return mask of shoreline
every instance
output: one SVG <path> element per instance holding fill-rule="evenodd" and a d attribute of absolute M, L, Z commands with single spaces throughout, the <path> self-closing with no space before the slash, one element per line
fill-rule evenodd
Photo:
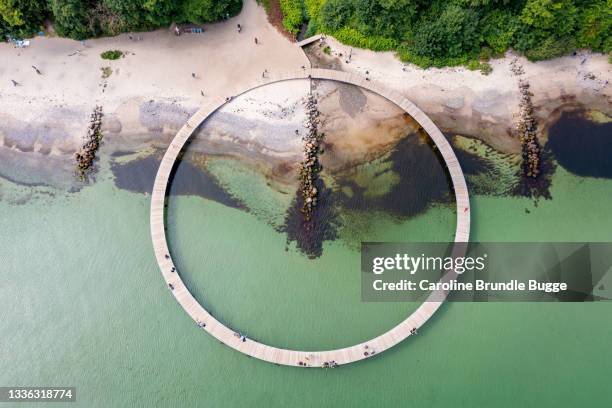
<path fill-rule="evenodd" d="M 444 132 L 460 134 L 480 139 L 502 153 L 519 153 L 520 147 L 516 125 L 516 118 L 519 112 L 520 94 L 518 80 L 513 74 L 511 68 L 512 61 L 516 59 L 525 69 L 524 79 L 531 83 L 536 117 L 540 129 L 546 126 L 550 113 L 567 104 L 582 105 L 588 109 L 598 110 L 610 116 L 612 112 L 612 67 L 606 55 L 589 52 L 534 63 L 509 51 L 503 58 L 491 60 L 492 74 L 486 75 L 460 67 L 422 69 L 410 64 L 404 64 L 391 52 L 376 52 L 347 46 L 330 37 L 326 37 L 323 43 L 314 43 L 305 49 L 313 65 L 356 73 L 371 80 L 376 80 L 404 94 L 427 114 Z M 329 46 L 328 53 L 323 50 Z"/>
<path fill-rule="evenodd" d="M 74 167 L 74 153 L 78 151 L 86 134 L 90 112 L 96 104 L 104 108 L 102 153 L 166 148 L 172 137 L 203 102 L 212 97 L 223 97 L 231 89 L 238 89 L 260 77 L 265 70 L 269 72 L 299 68 L 310 63 L 331 66 L 379 81 L 403 93 L 420 107 L 446 133 L 479 139 L 501 153 L 519 154 L 520 146 L 516 126 L 520 95 L 517 79 L 511 73 L 510 65 L 513 55 L 490 61 L 494 71 L 488 76 L 463 68 L 423 69 L 401 63 L 391 52 L 376 52 L 344 46 L 329 36 L 323 43 L 331 48 L 331 55 L 326 55 L 318 42 L 302 51 L 268 22 L 265 10 L 253 1 L 246 1 L 240 14 L 225 22 L 206 25 L 204 34 L 186 34 L 177 38 L 169 29 L 138 34 L 141 41 L 131 40 L 128 34 L 79 42 L 60 38 L 35 38 L 28 49 L 14 49 L 8 44 L 0 44 L 0 58 L 7 62 L 0 70 L 0 158 L 6 165 L 0 165 L 0 176 L 11 176 L 11 162 L 19 161 L 32 168 L 53 161 L 60 174 Z M 612 117 L 611 66 L 603 54 L 579 53 L 535 64 L 519 57 L 531 86 L 539 143 L 546 144 L 549 124 L 564 109 L 594 110 Z M 249 102 L 242 102 L 232 110 L 232 103 L 210 121 L 220 129 L 207 133 L 219 142 L 211 144 L 210 151 L 222 151 L 232 140 L 239 143 L 237 154 L 276 157 L 274 165 L 281 169 L 300 154 L 298 141 L 283 142 L 302 113 L 292 111 L 295 102 L 290 96 L 301 91 L 300 85 L 287 84 L 279 86 L 270 85 L 245 95 Z M 391 108 L 356 89 L 336 85 L 339 95 L 328 94 L 327 110 L 342 112 L 352 119 L 341 121 L 342 126 L 352 127 L 352 132 L 384 133 L 371 119 L 379 116 L 389 120 Z M 343 141 L 338 137 L 337 155 L 350 148 L 352 153 L 372 153 L 371 141 Z M 270 113 L 276 105 L 294 114 L 290 120 L 265 116 L 267 99 Z M 98 54 L 110 48 L 127 52 L 125 57 L 115 61 L 102 60 Z M 365 106 L 373 112 L 368 120 L 361 118 Z M 399 118 L 393 125 L 396 131 L 406 125 Z M 101 70 L 110 66 L 111 75 L 103 79 Z M 240 35 L 234 30 L 237 21 L 244 27 Z M 35 66 L 42 72 L 39 76 L 30 66 Z M 251 133 L 254 124 L 262 129 Z M 253 45 L 253 36 L 257 36 L 259 43 Z"/>

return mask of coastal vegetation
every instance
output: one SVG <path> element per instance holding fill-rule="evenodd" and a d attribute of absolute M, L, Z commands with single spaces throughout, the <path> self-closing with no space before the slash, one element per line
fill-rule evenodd
<path fill-rule="evenodd" d="M 152 29 L 169 25 L 174 22 L 179 23 L 202 23 L 216 21 L 238 13 L 242 5 L 242 0 L 51 0 L 47 1 L 27 0 L 0 0 L 0 35 L 18 37 L 30 36 L 42 30 L 47 21 L 51 22 L 57 34 L 64 37 L 79 39 L 108 35 L 115 35 L 122 32 Z"/>
<path fill-rule="evenodd" d="M 289 33 L 293 34 L 297 34 L 299 30 L 305 19 L 304 1 L 300 0 L 280 0 L 279 2 L 281 10 L 283 14 L 283 26 Z"/>
<path fill-rule="evenodd" d="M 584 48 L 606 53 L 612 52 L 612 3 L 606 0 L 453 0 L 449 1 L 399 0 L 301 0 L 281 1 L 282 9 L 286 16 L 288 31 L 295 32 L 301 24 L 308 22 L 307 36 L 318 32 L 330 34 L 345 44 L 380 51 L 395 51 L 402 61 L 414 63 L 422 67 L 464 65 L 487 71 L 487 67 L 478 65 L 512 48 L 533 60 L 541 60 L 563 55 L 577 48 Z M 302 16 L 301 22 L 297 18 L 298 14 Z"/>
<path fill-rule="evenodd" d="M 122 57 L 123 56 L 123 52 L 119 50 L 108 50 L 101 53 L 101 58 L 103 59 L 112 60 L 116 60 Z"/>
<path fill-rule="evenodd" d="M 584 48 L 607 53 L 612 52 L 612 2 L 605 0 L 377 0 L 261 0 L 268 11 L 279 9 L 282 16 L 282 27 L 293 36 L 307 23 L 307 36 L 319 32 L 332 35 L 345 44 L 380 51 L 395 51 L 402 60 L 424 67 L 437 66 L 468 65 L 475 66 L 512 48 L 533 60 L 541 60 L 563 55 L 577 48 Z M 242 0 L 52 0 L 41 2 L 34 0 L 0 0 L 0 35 L 17 37 L 30 36 L 42 30 L 46 22 L 51 22 L 57 35 L 78 39 L 117 34 L 122 32 L 152 29 L 176 23 L 201 23 L 219 20 L 235 14 L 241 9 Z"/>
<path fill-rule="evenodd" d="M 485 61 L 480 61 L 475 59 L 470 61 L 467 65 L 468 69 L 473 71 L 478 70 L 484 75 L 488 75 L 492 72 L 492 68 L 490 64 L 489 63 Z"/>

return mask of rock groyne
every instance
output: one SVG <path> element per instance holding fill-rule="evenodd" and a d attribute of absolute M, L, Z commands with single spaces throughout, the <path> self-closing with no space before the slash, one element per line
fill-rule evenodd
<path fill-rule="evenodd" d="M 319 119 L 319 113 L 314 95 L 311 92 L 306 98 L 304 102 L 307 116 L 304 126 L 307 131 L 306 135 L 302 138 L 304 145 L 304 160 L 301 162 L 299 172 L 300 190 L 303 200 L 301 211 L 306 221 L 308 221 L 312 218 L 312 214 L 318 202 L 317 198 L 319 192 L 315 185 L 322 167 L 319 161 L 319 156 L 321 152 L 321 145 L 324 135 L 318 131 Z"/>
<path fill-rule="evenodd" d="M 293 204 L 288 209 L 283 230 L 287 232 L 287 243 L 295 242 L 298 249 L 311 259 L 322 256 L 324 241 L 337 239 L 337 215 L 333 200 L 332 190 L 327 188 L 321 175 L 322 167 L 318 159 L 323 152 L 324 134 L 319 132 L 321 121 L 316 99 L 313 94 L 309 94 L 303 101 L 306 113 L 306 119 L 303 125 L 307 133 L 302 137 L 304 158 L 299 164 L 298 171 L 298 186 Z"/>
<path fill-rule="evenodd" d="M 550 191 L 549 193 L 551 166 L 547 162 L 544 151 L 541 146 L 537 137 L 537 132 L 538 126 L 534 111 L 534 107 L 529 82 L 523 78 L 524 69 L 516 57 L 511 63 L 511 69 L 513 74 L 518 77 L 518 85 L 520 94 L 519 111 L 519 116 L 517 128 L 521 145 L 521 153 L 522 159 L 520 169 L 520 173 L 519 194 L 536 198 L 541 197 L 550 198 Z"/>
<path fill-rule="evenodd" d="M 75 153 L 75 157 L 77 164 L 77 173 L 81 180 L 84 180 L 91 168 L 102 139 L 101 127 L 103 114 L 102 110 L 102 106 L 96 105 L 91 116 L 90 121 L 85 140 L 79 151 Z"/>
<path fill-rule="evenodd" d="M 534 117 L 534 112 L 532 100 L 533 95 L 530 91 L 530 86 L 529 82 L 522 78 L 524 71 L 522 66 L 516 58 L 511 64 L 512 71 L 519 79 L 520 102 L 519 105 L 520 110 L 519 117 L 519 122 L 517 127 L 522 149 L 522 156 L 523 160 L 522 165 L 523 175 L 527 177 L 537 178 L 541 171 L 540 167 L 541 161 L 541 148 L 537 136 L 537 123 Z"/>

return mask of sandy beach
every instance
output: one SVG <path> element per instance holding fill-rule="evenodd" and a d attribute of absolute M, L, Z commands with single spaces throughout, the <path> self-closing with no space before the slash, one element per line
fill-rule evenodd
<path fill-rule="evenodd" d="M 103 38 L 80 42 L 67 39 L 36 37 L 28 48 L 18 49 L 7 43 L 0 44 L 0 124 L 0 174 L 9 174 L 15 161 L 21 161 L 22 166 L 28 165 L 22 155 L 35 158 L 43 155 L 56 171 L 71 172 L 73 164 L 69 159 L 78 148 L 85 133 L 89 116 L 96 104 L 104 107 L 104 149 L 114 144 L 118 150 L 135 150 L 151 144 L 166 146 L 171 137 L 206 98 L 225 95 L 230 90 L 239 89 L 255 81 L 265 71 L 294 69 L 309 63 L 305 55 L 267 22 L 265 11 L 253 1 L 245 1 L 241 14 L 225 22 L 207 25 L 203 34 L 185 33 L 178 38 L 169 29 L 143 33 L 130 33 L 111 38 Z M 114 61 L 102 60 L 100 53 L 113 49 L 124 51 L 125 57 Z M 102 67 L 109 67 L 113 71 L 108 78 L 102 78 Z M 241 34 L 235 30 L 238 22 L 243 28 Z M 32 66 L 38 68 L 43 75 L 37 75 Z"/>
<path fill-rule="evenodd" d="M 519 101 L 518 79 L 511 73 L 510 64 L 516 57 L 525 70 L 524 79 L 530 82 L 539 121 L 544 125 L 553 112 L 563 106 L 580 105 L 609 114 L 612 112 L 612 70 L 606 55 L 580 51 L 575 55 L 534 63 L 508 52 L 505 58 L 491 60 L 492 74 L 486 75 L 461 67 L 423 70 L 413 65 L 404 64 L 391 52 L 377 52 L 349 47 L 340 43 L 331 37 L 326 37 L 323 44 L 316 43 L 306 48 L 315 64 L 356 73 L 382 83 L 403 93 L 431 117 L 442 130 L 479 138 L 502 152 L 517 153 L 520 148 L 517 138 L 513 137 Z M 323 52 L 325 46 L 330 46 L 330 55 Z"/>
<path fill-rule="evenodd" d="M 324 44 L 315 43 L 303 51 L 268 23 L 264 9 L 252 1 L 245 1 L 242 13 L 226 22 L 206 25 L 202 34 L 185 33 L 177 38 L 170 29 L 144 33 L 133 33 L 81 42 L 66 39 L 36 37 L 28 48 L 18 49 L 6 43 L 0 45 L 0 175 L 27 184 L 69 185 L 74 169 L 74 154 L 82 142 L 91 112 L 97 104 L 104 108 L 102 151 L 140 151 L 151 147 L 165 148 L 173 135 L 207 98 L 227 95 L 231 90 L 244 88 L 265 73 L 298 68 L 309 64 L 329 66 L 358 73 L 402 92 L 422 109 L 446 132 L 479 138 L 501 152 L 517 153 L 521 147 L 514 133 L 519 98 L 518 81 L 509 68 L 514 55 L 491 61 L 493 72 L 487 76 L 463 68 L 423 69 L 401 63 L 392 53 L 381 53 L 347 47 L 328 37 Z M 309 90 L 307 81 L 293 81 L 259 89 L 241 97 L 221 109 L 200 132 L 208 143 L 201 143 L 202 152 L 211 153 L 233 151 L 237 156 L 249 157 L 256 153 L 279 159 L 273 166 L 285 161 L 296 162 L 300 155 L 299 137 L 293 134 L 303 120 L 299 101 Z M 606 56 L 592 53 L 579 54 L 533 64 L 519 57 L 532 88 L 538 119 L 545 125 L 548 118 L 560 107 L 582 105 L 609 115 L 611 110 L 610 66 Z M 389 143 L 398 135 L 413 128 L 402 117 L 401 112 L 383 99 L 351 87 L 326 84 L 320 87 L 326 113 L 325 130 L 338 145 L 335 154 L 351 150 L 342 160 L 364 155 L 373 149 Z M 99 53 L 113 49 L 122 50 L 126 56 L 114 61 L 103 60 Z M 41 168 L 38 177 L 21 178 L 19 169 Z M 341 142 L 345 135 L 365 134 L 355 142 Z M 323 44 L 330 46 L 331 56 L 322 52 Z M 106 66 L 111 74 L 104 78 L 102 70 Z M 240 34 L 235 30 L 238 22 L 244 28 Z M 386 141 L 377 138 L 383 133 L 391 138 Z"/>

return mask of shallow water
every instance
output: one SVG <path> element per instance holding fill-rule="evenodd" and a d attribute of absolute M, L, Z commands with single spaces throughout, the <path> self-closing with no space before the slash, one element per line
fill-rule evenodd
<path fill-rule="evenodd" d="M 560 164 L 574 174 L 582 176 L 606 178 L 612 178 L 612 121 L 609 117 L 604 123 L 590 122 L 585 116 L 585 111 L 579 111 L 563 112 L 558 120 L 549 130 L 550 136 L 547 146 L 552 150 Z"/>
<path fill-rule="evenodd" d="M 1 243 L 3 267 L 0 276 L 0 353 L 2 385 L 76 385 L 79 406 L 288 406 L 338 405 L 343 406 L 547 406 L 612 405 L 608 381 L 612 367 L 610 303 L 536 303 L 448 304 L 413 338 L 375 358 L 333 370 L 307 370 L 269 365 L 235 352 L 199 330 L 170 295 L 156 266 L 149 235 L 149 196 L 117 188 L 113 180 L 107 157 L 103 157 L 96 183 L 72 194 L 18 186 L 0 180 Z M 293 249 L 285 252 L 286 237 L 273 227 L 279 209 L 289 204 L 282 196 L 254 200 L 251 213 L 198 196 L 176 195 L 169 202 L 170 242 L 181 272 L 198 298 L 225 322 L 258 339 L 282 346 L 316 348 L 341 346 L 373 336 L 402 319 L 412 307 L 406 304 L 364 304 L 359 301 L 358 260 L 348 238 L 327 242 L 323 257 L 312 261 Z M 558 165 L 551 184 L 552 200 L 533 200 L 500 194 L 472 196 L 472 240 L 488 241 L 612 241 L 612 180 L 577 176 Z M 364 228 L 356 224 L 354 233 L 382 240 L 445 240 L 452 236 L 454 217 L 452 208 L 441 203 L 412 218 L 398 220 L 379 213 Z M 237 190 L 246 189 L 245 184 L 232 175 Z M 228 168 L 221 163 L 215 171 L 219 174 Z"/>

